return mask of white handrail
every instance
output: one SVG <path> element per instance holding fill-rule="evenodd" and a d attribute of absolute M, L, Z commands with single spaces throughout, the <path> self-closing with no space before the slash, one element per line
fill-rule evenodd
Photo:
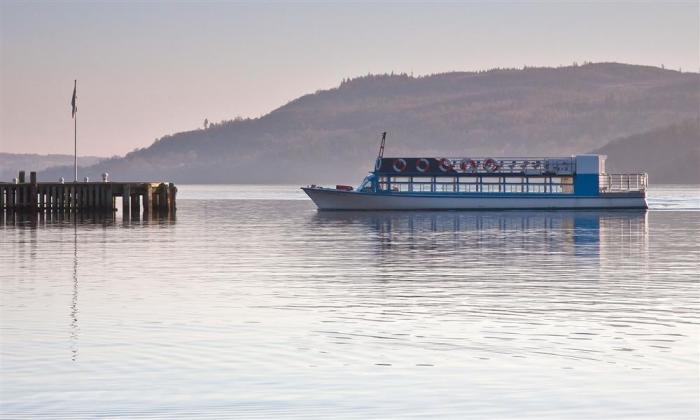
<path fill-rule="evenodd" d="M 615 192 L 638 191 L 645 191 L 648 184 L 648 175 L 645 173 L 633 173 L 631 174 L 601 174 L 599 178 L 599 188 L 601 192 Z"/>

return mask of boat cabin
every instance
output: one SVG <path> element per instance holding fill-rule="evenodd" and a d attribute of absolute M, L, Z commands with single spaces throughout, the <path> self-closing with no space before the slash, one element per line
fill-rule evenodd
<path fill-rule="evenodd" d="M 419 192 L 443 194 L 468 193 L 510 194 L 548 194 L 584 196 L 596 196 L 604 194 L 637 192 L 644 195 L 647 185 L 647 175 L 642 173 L 634 174 L 607 174 L 605 170 L 605 155 L 584 154 L 567 157 L 547 158 L 400 158 L 384 157 L 378 158 L 373 172 L 368 175 L 358 189 L 365 192 L 414 193 Z"/>

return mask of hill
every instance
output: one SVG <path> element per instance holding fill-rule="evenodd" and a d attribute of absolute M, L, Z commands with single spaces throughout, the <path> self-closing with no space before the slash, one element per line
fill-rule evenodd
<path fill-rule="evenodd" d="M 121 158 L 110 159 L 80 171 L 94 177 L 107 170 L 115 180 L 138 179 L 167 179 L 182 183 L 274 183 L 357 182 L 371 166 L 376 153 L 379 132 L 388 131 L 387 154 L 476 156 L 481 155 L 567 155 L 599 148 L 612 140 L 698 117 L 699 75 L 643 66 L 608 63 L 556 68 L 498 69 L 480 72 L 458 72 L 419 77 L 404 75 L 372 75 L 344 81 L 336 88 L 303 96 L 257 119 L 226 121 L 201 129 L 165 136 L 147 148 L 134 151 Z M 65 168 L 46 171 L 41 175 L 52 180 L 71 170 Z"/>
<path fill-rule="evenodd" d="M 700 184 L 700 120 L 694 119 L 647 132 L 615 140 L 601 148 L 594 150 L 593 153 L 608 155 L 607 170 L 612 173 L 623 173 L 646 172 L 650 174 L 650 184 Z"/>
<path fill-rule="evenodd" d="M 40 172 L 52 167 L 63 166 L 73 167 L 74 155 L 54 154 L 43 155 L 37 154 L 26 154 L 0 153 L 0 181 L 6 182 L 18 176 L 19 170 L 25 170 L 28 179 L 30 170 Z M 82 165 L 89 166 L 93 165 L 105 159 L 104 157 L 86 156 L 79 156 L 79 161 Z M 68 179 L 73 179 L 73 172 L 69 171 L 69 176 L 64 176 Z"/>

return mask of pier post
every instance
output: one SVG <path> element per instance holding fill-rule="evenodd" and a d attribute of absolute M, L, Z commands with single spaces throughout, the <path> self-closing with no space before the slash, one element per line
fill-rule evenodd
<path fill-rule="evenodd" d="M 131 192 L 131 198 L 130 196 L 131 206 L 131 215 L 136 217 L 140 216 L 141 209 L 140 206 L 140 195 L 136 192 Z"/>
<path fill-rule="evenodd" d="M 21 183 L 23 184 L 19 184 L 18 188 L 19 196 L 19 207 L 24 208 L 27 206 L 27 192 L 26 183 Z"/>
<path fill-rule="evenodd" d="M 32 211 L 36 211 L 38 208 L 37 196 L 38 194 L 37 177 L 37 173 L 34 171 L 30 171 L 30 185 L 28 189 L 28 204 Z"/>
<path fill-rule="evenodd" d="M 112 212 L 114 212 L 116 208 L 116 198 L 114 194 L 114 188 L 113 184 L 110 183 L 107 189 L 108 198 L 109 210 Z"/>
<path fill-rule="evenodd" d="M 176 208 L 176 197 L 177 189 L 173 183 L 169 183 L 169 211 L 171 212 L 175 212 Z"/>
<path fill-rule="evenodd" d="M 102 189 L 104 188 L 102 184 L 99 184 L 95 185 L 95 209 L 98 210 L 102 209 L 104 205 L 103 200 Z"/>
<path fill-rule="evenodd" d="M 107 195 L 107 186 L 103 185 L 100 191 L 100 196 L 101 204 L 100 209 L 104 211 L 106 211 L 109 205 L 108 200 L 109 202 Z"/>
<path fill-rule="evenodd" d="M 130 212 L 130 200 L 131 196 L 130 185 L 126 183 L 123 187 L 122 198 L 122 209 L 123 217 L 128 217 Z"/>
<path fill-rule="evenodd" d="M 84 187 L 81 185 L 77 185 L 75 186 L 76 192 L 76 208 L 82 211 L 84 198 L 83 189 Z"/>
<path fill-rule="evenodd" d="M 150 183 L 145 185 L 145 190 L 143 194 L 143 207 L 144 215 L 152 213 L 152 205 L 153 193 L 152 188 Z"/>
<path fill-rule="evenodd" d="M 99 209 L 100 207 L 99 194 L 100 188 L 100 184 L 93 184 L 91 189 L 92 191 L 92 203 L 93 209 Z"/>
<path fill-rule="evenodd" d="M 158 208 L 159 212 L 163 212 L 168 210 L 167 202 L 167 187 L 165 183 L 161 183 L 158 187 Z"/>
<path fill-rule="evenodd" d="M 18 183 L 16 184 L 14 189 L 15 193 L 15 197 L 14 201 L 15 205 L 16 208 L 20 208 L 23 206 L 22 189 L 22 183 L 18 181 Z"/>
<path fill-rule="evenodd" d="M 17 186 L 16 184 L 11 186 L 11 197 L 10 202 L 11 206 L 10 206 L 13 210 L 17 208 L 18 201 L 17 192 L 18 184 Z"/>
<path fill-rule="evenodd" d="M 44 210 L 45 206 L 45 198 L 44 198 L 46 190 L 46 187 L 42 185 L 41 187 L 40 185 L 38 190 L 39 196 L 39 210 Z"/>
<path fill-rule="evenodd" d="M 68 195 L 69 207 L 71 211 L 74 211 L 76 207 L 76 197 L 75 184 L 73 184 L 68 187 Z"/>

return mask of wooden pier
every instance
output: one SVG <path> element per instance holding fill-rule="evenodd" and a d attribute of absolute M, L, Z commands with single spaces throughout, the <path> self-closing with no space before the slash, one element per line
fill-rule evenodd
<path fill-rule="evenodd" d="M 0 208 L 6 211 L 19 212 L 63 211 L 78 212 L 113 212 L 117 210 L 116 198 L 121 197 L 122 212 L 125 216 L 129 214 L 152 213 L 174 213 L 176 209 L 176 199 L 177 189 L 172 183 L 154 182 L 37 182 L 36 172 L 31 172 L 29 182 L 26 182 L 24 170 L 20 172 L 16 183 L 0 183 Z"/>

